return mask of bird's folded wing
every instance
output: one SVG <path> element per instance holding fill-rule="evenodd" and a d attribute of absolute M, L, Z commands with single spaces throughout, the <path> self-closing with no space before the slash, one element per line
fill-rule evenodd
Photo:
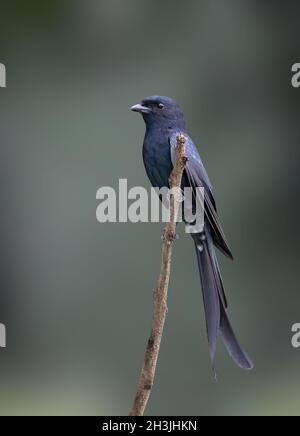
<path fill-rule="evenodd" d="M 187 136 L 186 149 L 186 155 L 188 160 L 186 168 L 186 173 L 189 183 L 192 188 L 203 187 L 204 189 L 205 216 L 210 227 L 215 245 L 227 256 L 233 260 L 233 257 L 220 223 L 213 193 L 212 186 L 197 149 L 190 137 Z M 170 147 L 172 163 L 175 165 L 176 161 L 177 136 L 181 133 L 180 132 L 173 134 L 170 138 Z"/>

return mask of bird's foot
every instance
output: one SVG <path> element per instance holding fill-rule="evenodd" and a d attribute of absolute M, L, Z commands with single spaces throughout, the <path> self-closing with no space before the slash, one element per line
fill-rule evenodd
<path fill-rule="evenodd" d="M 161 240 L 164 242 L 168 241 L 172 242 L 176 242 L 175 241 L 180 239 L 180 238 L 179 234 L 169 234 L 164 230 L 162 237 L 161 235 Z"/>

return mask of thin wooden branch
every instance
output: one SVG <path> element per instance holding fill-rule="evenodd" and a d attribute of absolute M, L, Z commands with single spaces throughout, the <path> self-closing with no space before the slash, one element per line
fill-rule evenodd
<path fill-rule="evenodd" d="M 186 166 L 187 160 L 185 153 L 187 139 L 183 134 L 177 136 L 177 155 L 176 164 L 169 179 L 170 189 L 174 194 L 170 196 L 170 219 L 164 231 L 164 240 L 162 250 L 162 258 L 160 275 L 158 283 L 154 293 L 154 310 L 151 333 L 148 343 L 143 367 L 140 377 L 137 391 L 132 409 L 129 416 L 143 416 L 150 397 L 154 381 L 161 342 L 168 309 L 167 304 L 168 290 L 170 277 L 173 243 L 176 238 L 176 227 L 179 208 L 181 200 L 178 195 L 181 185 L 183 173 Z"/>

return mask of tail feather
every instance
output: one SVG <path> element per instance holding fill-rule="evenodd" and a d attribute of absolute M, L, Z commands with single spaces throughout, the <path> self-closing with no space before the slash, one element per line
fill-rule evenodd
<path fill-rule="evenodd" d="M 239 343 L 232 328 L 226 312 L 224 307 L 222 305 L 221 310 L 221 320 L 220 329 L 226 349 L 233 360 L 239 367 L 246 370 L 250 370 L 254 368 L 254 366 L 250 358 L 247 354 L 243 349 Z"/>
<path fill-rule="evenodd" d="M 209 239 L 208 242 L 209 252 L 211 260 L 212 266 L 213 272 L 214 270 L 214 275 L 216 283 L 217 290 L 222 303 L 227 310 L 228 306 L 227 298 L 226 296 L 222 278 L 219 267 L 215 251 L 214 249 L 212 240 Z"/>
<path fill-rule="evenodd" d="M 239 343 L 233 331 L 226 312 L 227 304 L 223 283 L 219 268 L 211 235 L 207 232 L 192 235 L 196 248 L 199 269 L 202 287 L 206 319 L 208 339 L 210 351 L 210 355 L 213 365 L 215 357 L 218 335 L 221 333 L 225 346 L 229 354 L 235 363 L 243 369 L 253 369 L 253 364 Z"/>
<path fill-rule="evenodd" d="M 207 248 L 207 241 L 202 241 L 198 235 L 194 235 L 194 239 L 195 243 L 198 262 L 203 293 L 203 298 L 206 317 L 207 332 L 210 351 L 210 357 L 213 365 L 215 357 L 220 323 L 221 322 L 220 301 L 212 267 L 208 249 Z"/>

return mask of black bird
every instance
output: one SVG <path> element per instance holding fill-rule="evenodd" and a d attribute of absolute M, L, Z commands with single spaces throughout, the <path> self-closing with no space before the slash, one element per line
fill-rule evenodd
<path fill-rule="evenodd" d="M 254 365 L 239 343 L 233 331 L 226 312 L 227 304 L 223 283 L 215 251 L 216 246 L 227 258 L 234 259 L 227 242 L 218 217 L 212 186 L 197 149 L 186 130 L 183 112 L 178 104 L 173 100 L 167 97 L 153 96 L 144 99 L 141 104 L 133 106 L 130 110 L 141 113 L 146 124 L 146 130 L 143 147 L 143 157 L 146 171 L 152 185 L 159 188 L 169 187 L 169 179 L 176 157 L 176 150 L 177 136 L 182 133 L 187 137 L 186 150 L 188 161 L 182 181 L 182 187 L 190 187 L 194 189 L 198 187 L 204 187 L 204 228 L 202 232 L 192 234 L 196 250 L 202 287 L 211 360 L 214 364 L 218 336 L 221 334 L 228 353 L 238 366 L 244 369 L 252 369 Z"/>

